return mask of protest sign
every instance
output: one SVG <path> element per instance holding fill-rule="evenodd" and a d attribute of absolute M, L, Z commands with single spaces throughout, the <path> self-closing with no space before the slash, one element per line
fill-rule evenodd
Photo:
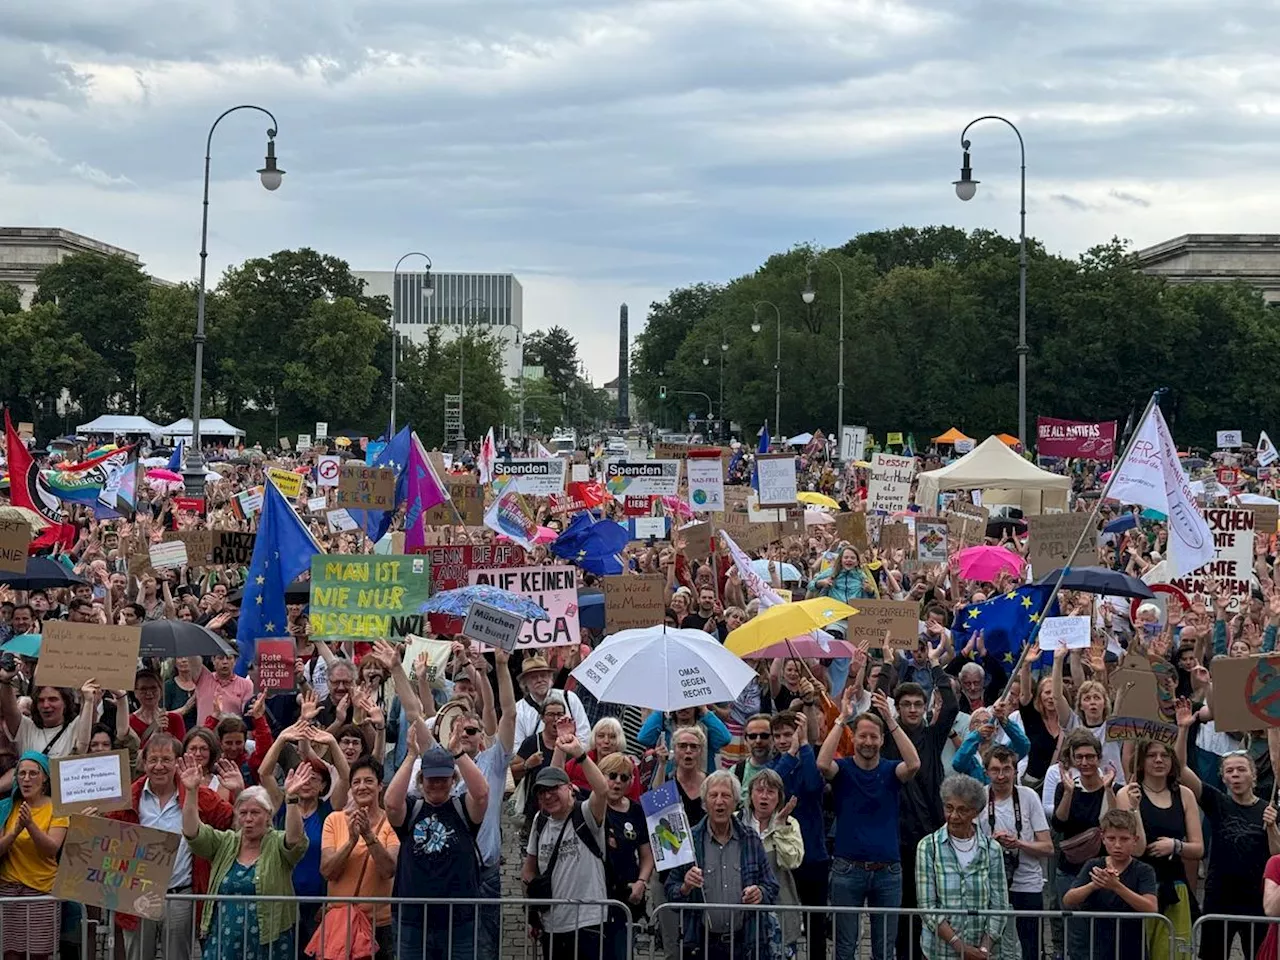
<path fill-rule="evenodd" d="M 679 494 L 681 460 L 611 460 L 606 462 L 604 477 L 606 490 L 618 500 L 628 496 L 675 496 Z"/>
<path fill-rule="evenodd" d="M 613 633 L 627 629 L 650 627 L 663 623 L 666 609 L 665 577 L 658 575 L 624 575 L 602 577 L 605 605 L 605 620 L 607 631 Z"/>
<path fill-rule="evenodd" d="M 689 446 L 686 444 L 664 443 L 660 442 L 653 445 L 653 454 L 654 458 L 659 460 L 670 459 L 683 459 L 687 457 Z"/>
<path fill-rule="evenodd" d="M 165 899 L 181 839 L 180 834 L 104 818 L 72 814 L 51 892 L 54 897 L 158 921 L 164 919 Z"/>
<path fill-rule="evenodd" d="M 667 517 L 634 517 L 626 520 L 624 525 L 628 527 L 631 539 L 636 541 L 659 540 L 667 539 L 669 521 Z"/>
<path fill-rule="evenodd" d="M 228 564 L 246 566 L 251 562 L 256 540 L 256 533 L 225 530 L 211 530 L 212 541 L 209 559 L 212 564 Z"/>
<path fill-rule="evenodd" d="M 449 478 L 445 484 L 451 500 L 426 510 L 423 521 L 429 526 L 446 526 L 458 523 L 457 515 L 462 517 L 462 523 L 469 526 L 479 526 L 483 525 L 484 507 L 484 488 L 469 477 Z"/>
<path fill-rule="evenodd" d="M 197 565 L 210 562 L 214 537 L 213 531 L 206 529 L 188 529 L 176 531 L 166 531 L 163 535 L 163 542 L 180 542 L 185 545 L 187 563 Z M 152 569 L 162 569 L 159 565 L 154 562 L 154 557 L 149 557 L 152 561 Z"/>
<path fill-rule="evenodd" d="M 330 532 L 342 532 L 358 530 L 360 526 L 345 508 L 335 508 L 326 514 L 327 525 Z"/>
<path fill-rule="evenodd" d="M 132 807 L 130 766 L 128 749 L 112 752 L 50 759 L 50 777 L 54 816 L 68 816 L 92 807 L 103 813 Z"/>
<path fill-rule="evenodd" d="M 519 614 L 511 613 L 489 604 L 473 601 L 469 608 L 462 632 L 464 636 L 493 648 L 501 648 L 509 653 L 514 651 L 525 624 L 525 618 Z"/>
<path fill-rule="evenodd" d="M 317 440 L 328 439 L 328 422 L 320 422 L 316 422 L 314 435 Z"/>
<path fill-rule="evenodd" d="M 1256 515 L 1249 508 L 1207 508 L 1203 513 L 1214 538 L 1215 551 L 1213 560 L 1183 577 L 1174 578 L 1167 581 L 1190 597 L 1193 602 L 1199 599 L 1212 609 L 1213 599 L 1208 590 L 1210 577 L 1216 581 L 1219 589 L 1226 589 L 1230 595 L 1228 610 L 1232 613 L 1238 612 L 1243 602 L 1247 603 L 1251 585 Z"/>
<path fill-rule="evenodd" d="M 580 643 L 580 633 L 576 575 L 576 568 L 568 565 L 547 565 L 547 566 L 470 570 L 468 574 L 469 583 L 490 585 L 528 597 L 540 605 L 550 616 L 550 621 L 525 621 L 517 646 L 521 648 L 540 648 Z"/>
<path fill-rule="evenodd" d="M 679 535 L 684 544 L 680 552 L 688 559 L 701 559 L 713 552 L 715 548 L 713 540 L 715 529 L 712 523 L 704 520 L 686 524 L 679 528 Z"/>
<path fill-rule="evenodd" d="M 25 437 L 34 437 L 34 424 L 31 422 L 19 422 L 17 430 L 20 436 Z"/>
<path fill-rule="evenodd" d="M 429 561 L 421 556 L 370 556 L 323 554 L 312 557 L 310 589 L 310 622 L 312 634 L 319 637 L 337 636 L 360 639 L 393 638 L 425 633 L 420 609 L 431 592 Z"/>
<path fill-rule="evenodd" d="M 257 690 L 293 690 L 295 683 L 295 663 L 296 653 L 294 641 L 290 639 L 256 639 L 255 650 L 257 662 Z"/>
<path fill-rule="evenodd" d="M 509 568 L 525 566 L 527 560 L 525 550 L 517 544 L 460 544 L 423 547 L 419 552 L 429 558 L 431 595 L 465 586 L 469 583 L 469 570 L 485 568 Z M 431 631 L 440 634 L 454 634 L 462 631 L 463 619 L 432 613 L 429 618 Z"/>
<path fill-rule="evenodd" d="M 947 525 L 945 520 L 915 517 L 916 555 L 918 561 L 923 564 L 939 564 L 947 562 Z"/>
<path fill-rule="evenodd" d="M 266 478 L 274 484 L 282 495 L 288 500 L 295 498 L 301 493 L 303 479 L 302 475 L 293 471 L 277 467 L 268 467 L 265 472 Z"/>
<path fill-rule="evenodd" d="M 396 471 L 388 468 L 370 467 L 351 459 L 342 465 L 339 475 L 339 481 L 335 503 L 341 507 L 355 507 L 363 509 L 382 510 L 393 510 L 397 476 Z"/>
<path fill-rule="evenodd" d="M 249 519 L 261 512 L 263 501 L 263 490 L 260 486 L 235 494 L 233 500 L 236 511 L 242 519 Z"/>
<path fill-rule="evenodd" d="M 1038 641 L 1042 650 L 1053 651 L 1062 648 L 1069 649 L 1088 649 L 1091 644 L 1091 616 L 1059 616 L 1045 618 L 1041 625 Z"/>
<path fill-rule="evenodd" d="M 642 794 L 640 798 L 650 838 L 655 871 L 664 871 L 696 862 L 690 827 L 674 780 L 669 780 L 660 787 Z"/>
<path fill-rule="evenodd" d="M 781 536 L 776 523 L 756 523 L 751 521 L 748 514 L 733 511 L 718 515 L 715 521 L 715 528 L 724 530 L 743 550 L 756 551 L 762 550 Z M 706 555 L 695 551 L 694 556 Z"/>
<path fill-rule="evenodd" d="M 1212 687 L 1211 702 L 1215 727 L 1225 731 L 1252 731 L 1280 725 L 1280 653 L 1259 656 L 1237 657 L 1215 657 L 1211 664 Z"/>
<path fill-rule="evenodd" d="M 836 535 L 838 540 L 850 543 L 861 552 L 868 549 L 867 519 L 865 513 L 841 513 L 836 515 Z"/>
<path fill-rule="evenodd" d="M 405 650 L 402 656 L 405 668 L 416 680 L 416 668 L 419 657 L 425 654 L 427 659 L 425 669 L 429 682 L 435 685 L 443 679 L 443 671 L 447 664 L 452 652 L 452 641 L 411 635 L 406 638 Z"/>
<path fill-rule="evenodd" d="M 711 458 L 690 456 L 686 462 L 688 485 L 688 501 L 694 512 L 722 512 L 725 508 L 723 461 L 717 456 Z"/>
<path fill-rule="evenodd" d="M 38 684 L 79 690 L 86 680 L 94 679 L 103 690 L 127 690 L 133 687 L 141 641 L 141 626 L 117 626 L 49 620 L 44 625 L 36 678 Z"/>
<path fill-rule="evenodd" d="M 532 496 L 549 496 L 563 494 L 565 489 L 566 459 L 559 457 L 547 459 L 520 459 L 498 460 L 494 467 L 494 479 L 491 486 L 495 496 L 500 496 L 504 493 L 520 493 Z"/>
<path fill-rule="evenodd" d="M 867 512 L 879 511 L 890 513 L 906 510 L 910 501 L 911 485 L 916 473 L 917 463 L 915 458 L 882 453 L 875 453 L 872 460 L 866 505 Z"/>
<path fill-rule="evenodd" d="M 1172 749 L 1176 743 L 1178 729 L 1177 725 L 1144 719 L 1139 717 L 1111 717 L 1106 721 L 1105 742 L 1136 742 L 1140 740 L 1147 740 L 1163 744 Z"/>
<path fill-rule="evenodd" d="M 1091 515 L 1083 512 L 1036 515 L 1027 518 L 1028 540 L 1028 560 L 1035 576 L 1043 576 L 1071 561 L 1072 567 L 1092 566 L 1097 564 L 1097 531 L 1089 531 Z M 1080 551 L 1071 560 L 1071 554 L 1083 532 L 1084 538 Z"/>
<path fill-rule="evenodd" d="M 1254 515 L 1254 526 L 1256 535 L 1269 536 L 1275 534 L 1280 526 L 1280 505 L 1274 504 L 1256 504 L 1249 507 Z"/>
<path fill-rule="evenodd" d="M 300 453 L 310 448 L 312 443 L 311 435 L 305 434 L 297 434 L 297 449 Z"/>
<path fill-rule="evenodd" d="M 914 542 L 910 526 L 906 523 L 886 523 L 881 526 L 879 546 L 883 555 L 900 549 L 910 556 Z"/>
<path fill-rule="evenodd" d="M 948 541 L 948 550 L 953 553 L 966 547 L 984 543 L 988 512 L 987 508 L 973 505 L 962 499 L 955 499 L 946 514 Z"/>
<path fill-rule="evenodd" d="M 860 599 L 852 600 L 851 604 L 859 613 L 848 619 L 847 641 L 854 643 L 867 639 L 872 647 L 883 648 L 885 644 L 885 630 L 889 631 L 888 647 L 892 650 L 913 649 L 917 646 L 920 634 L 919 619 L 919 604 L 915 601 Z"/>
<path fill-rule="evenodd" d="M 1218 449 L 1238 448 L 1242 446 L 1242 431 L 1238 429 L 1231 429 L 1229 430 L 1220 430 L 1216 432 L 1217 445 Z"/>
<path fill-rule="evenodd" d="M 324 495 L 307 499 L 307 510 L 312 513 L 323 513 L 327 506 L 327 499 Z"/>
<path fill-rule="evenodd" d="M 570 482 L 589 482 L 590 478 L 590 464 L 580 464 L 576 463 L 571 465 L 571 475 Z"/>
<path fill-rule="evenodd" d="M 1041 457 L 1060 457 L 1111 460 L 1115 455 L 1116 422 L 1084 422 L 1043 417 L 1038 417 L 1036 452 Z"/>
<path fill-rule="evenodd" d="M 0 572 L 25 572 L 28 558 L 28 551 L 31 540 L 31 530 L 29 524 L 21 520 L 14 519 L 10 520 L 0 520 Z"/>
<path fill-rule="evenodd" d="M 797 486 L 797 457 L 787 454 L 758 454 L 756 460 L 756 472 L 758 483 L 759 504 L 763 507 L 778 506 L 790 506 L 796 504 Z"/>
<path fill-rule="evenodd" d="M 317 485 L 323 488 L 336 487 L 339 483 L 342 461 L 341 457 L 334 455 L 326 455 L 318 458 L 316 467 L 317 475 Z"/>
<path fill-rule="evenodd" d="M 149 555 L 151 566 L 158 570 L 182 567 L 188 563 L 187 545 L 179 540 L 151 544 L 149 548 Z"/>
<path fill-rule="evenodd" d="M 1114 711 L 1118 716 L 1130 716 L 1161 723 L 1174 722 L 1174 688 L 1176 681 L 1172 666 L 1166 662 L 1162 663 L 1160 677 L 1153 670 L 1153 664 L 1138 652 L 1130 652 L 1123 660 L 1119 668 L 1108 679 L 1108 686 L 1113 691 Z"/>

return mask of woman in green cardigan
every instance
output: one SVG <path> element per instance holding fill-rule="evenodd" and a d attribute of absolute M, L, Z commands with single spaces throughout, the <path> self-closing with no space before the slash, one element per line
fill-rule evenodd
<path fill-rule="evenodd" d="M 293 897 L 292 870 L 305 854 L 308 844 L 296 792 L 313 774 L 309 765 L 303 765 L 290 772 L 285 781 L 286 811 L 285 831 L 270 829 L 275 807 L 265 790 L 256 786 L 243 790 L 235 801 L 236 830 L 220 831 L 200 822 L 196 798 L 204 775 L 198 760 L 184 756 L 178 760 L 178 772 L 188 797 L 183 807 L 183 831 L 193 855 L 211 861 L 210 893 L 246 899 L 218 901 L 215 909 L 205 909 L 201 926 L 204 960 L 295 960 L 294 930 L 298 914 L 296 902 L 276 901 L 252 902 L 252 897 Z"/>

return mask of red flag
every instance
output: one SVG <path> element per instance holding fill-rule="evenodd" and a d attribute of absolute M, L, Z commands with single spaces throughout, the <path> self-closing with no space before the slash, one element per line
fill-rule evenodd
<path fill-rule="evenodd" d="M 10 482 L 10 503 L 30 509 L 44 517 L 50 524 L 30 545 L 29 552 L 59 544 L 69 548 L 75 541 L 76 533 L 74 525 L 63 523 L 63 513 L 58 499 L 50 491 L 41 489 L 39 471 L 33 459 L 12 424 L 9 412 L 6 408 L 5 420 L 7 458 Z"/>

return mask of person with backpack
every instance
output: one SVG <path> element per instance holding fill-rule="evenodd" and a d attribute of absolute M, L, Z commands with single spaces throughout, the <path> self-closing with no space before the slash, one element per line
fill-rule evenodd
<path fill-rule="evenodd" d="M 521 876 L 528 898 L 536 900 L 552 899 L 593 902 L 585 904 L 556 904 L 532 911 L 531 930 L 540 937 L 543 960 L 605 960 L 605 908 L 599 903 L 609 898 L 604 859 L 605 822 L 609 796 L 608 782 L 573 731 L 567 729 L 556 741 L 556 753 L 579 761 L 592 790 L 589 799 L 578 801 L 568 774 L 559 766 L 544 767 L 537 774 L 532 788 L 538 808 L 530 833 Z"/>

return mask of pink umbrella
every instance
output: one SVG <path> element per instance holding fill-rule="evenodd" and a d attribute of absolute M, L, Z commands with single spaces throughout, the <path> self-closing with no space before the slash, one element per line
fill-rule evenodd
<path fill-rule="evenodd" d="M 533 539 L 533 543 L 544 544 L 549 543 L 555 540 L 559 534 L 557 530 L 544 526 L 539 526 L 536 534 Z"/>
<path fill-rule="evenodd" d="M 1007 571 L 1016 576 L 1022 573 L 1025 563 L 1023 556 L 999 546 L 983 546 L 970 547 L 960 551 L 956 556 L 961 577 L 965 579 L 988 581 L 994 581 L 1002 572 Z"/>
<path fill-rule="evenodd" d="M 770 659 L 795 657 L 826 660 L 837 658 L 853 658 L 857 656 L 857 648 L 850 642 L 833 638 L 830 642 L 830 652 L 824 651 L 812 634 L 771 645 L 749 655 L 746 659 Z"/>
<path fill-rule="evenodd" d="M 820 510 L 810 509 L 806 509 L 804 515 L 805 527 L 809 526 L 830 524 L 835 522 L 835 516 Z"/>
<path fill-rule="evenodd" d="M 170 482 L 183 483 L 183 477 L 179 474 L 173 471 L 162 468 L 156 468 L 147 471 L 146 476 L 149 479 L 161 480 Z"/>

